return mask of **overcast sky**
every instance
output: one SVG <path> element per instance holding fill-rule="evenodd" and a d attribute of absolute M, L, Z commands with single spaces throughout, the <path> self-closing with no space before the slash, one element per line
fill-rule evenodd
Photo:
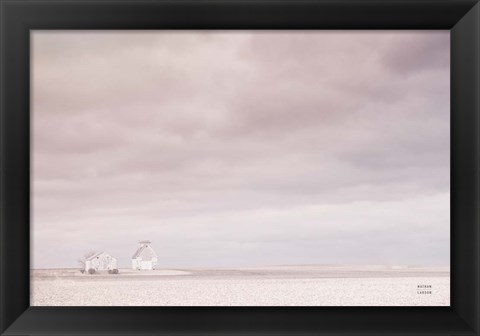
<path fill-rule="evenodd" d="M 33 161 L 32 268 L 75 267 L 78 258 L 88 251 L 106 251 L 118 258 L 121 267 L 128 267 L 139 240 L 150 239 L 159 257 L 159 267 L 243 266 L 291 264 L 370 264 L 449 265 L 450 170 L 449 55 L 449 31 L 367 32 L 333 31 L 301 32 L 187 32 L 77 32 L 45 31 L 32 33 L 33 124 L 32 129 Z"/>

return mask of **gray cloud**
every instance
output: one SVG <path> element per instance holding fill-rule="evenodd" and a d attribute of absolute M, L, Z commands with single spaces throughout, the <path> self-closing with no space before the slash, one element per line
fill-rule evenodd
<path fill-rule="evenodd" d="M 396 32 L 53 32 L 32 33 L 33 199 L 32 235 L 33 267 L 73 267 L 77 257 L 89 249 L 107 250 L 117 255 L 125 267 L 138 239 L 152 239 L 164 266 L 224 266 L 297 263 L 378 263 L 449 264 L 449 32 Z"/>

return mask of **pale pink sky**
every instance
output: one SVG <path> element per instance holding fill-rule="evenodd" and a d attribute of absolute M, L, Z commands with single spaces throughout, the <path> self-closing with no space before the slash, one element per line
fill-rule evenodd
<path fill-rule="evenodd" d="M 159 255 L 161 267 L 268 265 L 273 264 L 325 264 L 342 263 L 449 265 L 450 168 L 449 55 L 449 31 L 296 31 L 181 32 L 165 31 L 135 32 L 98 32 L 36 31 L 32 33 L 32 128 L 33 162 L 32 267 L 75 267 L 77 258 L 89 250 L 105 250 L 119 259 L 120 266 L 128 266 L 138 240 L 150 239 Z"/>

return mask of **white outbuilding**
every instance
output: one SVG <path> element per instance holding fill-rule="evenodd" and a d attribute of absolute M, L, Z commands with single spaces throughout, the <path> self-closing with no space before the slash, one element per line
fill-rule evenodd
<path fill-rule="evenodd" d="M 105 271 L 117 269 L 117 259 L 108 254 L 104 252 L 100 252 L 91 256 L 85 260 L 85 271 L 87 272 L 91 269 L 98 271 Z"/>
<path fill-rule="evenodd" d="M 132 268 L 135 270 L 155 270 L 158 258 L 157 255 L 151 246 L 151 241 L 139 241 L 140 246 L 135 253 L 132 258 Z"/>

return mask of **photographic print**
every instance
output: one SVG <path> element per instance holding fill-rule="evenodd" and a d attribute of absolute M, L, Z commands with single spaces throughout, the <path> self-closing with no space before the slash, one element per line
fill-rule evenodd
<path fill-rule="evenodd" d="M 84 31 L 31 31 L 31 306 L 450 306 L 450 31 L 442 31 Z"/>

